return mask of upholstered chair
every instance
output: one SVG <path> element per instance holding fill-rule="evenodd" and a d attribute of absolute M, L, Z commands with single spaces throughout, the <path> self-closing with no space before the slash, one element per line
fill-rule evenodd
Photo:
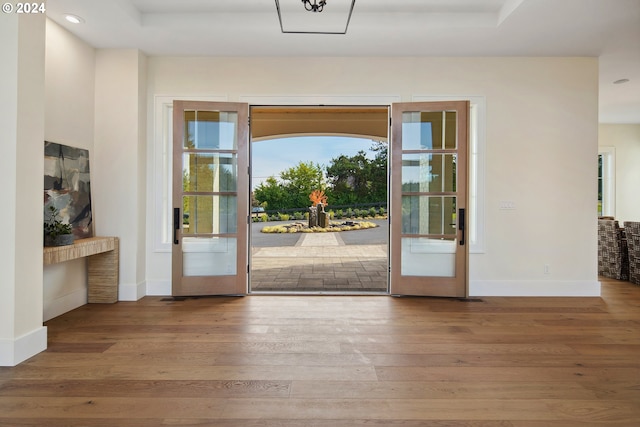
<path fill-rule="evenodd" d="M 598 274 L 602 276 L 619 280 L 628 280 L 629 276 L 628 259 L 627 244 L 623 232 L 619 226 L 618 221 L 614 220 L 598 220 Z"/>
<path fill-rule="evenodd" d="M 640 285 L 640 222 L 632 222 L 624 221 L 624 228 L 628 249 L 629 273 L 629 279 L 632 283 Z"/>

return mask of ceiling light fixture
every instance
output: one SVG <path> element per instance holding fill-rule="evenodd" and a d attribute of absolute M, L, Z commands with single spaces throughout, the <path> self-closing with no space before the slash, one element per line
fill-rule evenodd
<path fill-rule="evenodd" d="M 317 0 L 313 0 L 313 3 L 311 3 L 311 0 L 301 0 L 304 6 L 307 11 L 318 12 L 322 12 L 324 7 L 326 4 L 326 0 L 320 0 L 318 5 Z"/>
<path fill-rule="evenodd" d="M 327 0 L 275 0 L 280 26 L 282 33 L 303 34 L 332 34 L 345 35 L 351 19 L 356 0 L 331 0 L 331 7 L 324 12 L 324 8 L 327 4 Z M 300 1 L 302 1 L 304 8 L 300 8 Z"/>
<path fill-rule="evenodd" d="M 629 82 L 630 80 L 626 78 L 622 78 L 624 79 L 620 79 L 613 82 L 615 84 L 623 84 Z"/>
<path fill-rule="evenodd" d="M 71 23 L 75 24 L 79 24 L 84 22 L 84 20 L 80 17 L 76 15 L 70 14 L 66 14 L 65 17 L 66 20 Z"/>

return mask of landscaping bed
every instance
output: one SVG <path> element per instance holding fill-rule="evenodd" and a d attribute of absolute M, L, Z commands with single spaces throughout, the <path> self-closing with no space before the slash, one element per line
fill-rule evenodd
<path fill-rule="evenodd" d="M 331 221 L 328 227 L 313 227 L 309 228 L 308 225 L 301 222 L 297 222 L 279 225 L 269 226 L 263 227 L 261 231 L 263 233 L 317 233 L 336 232 L 358 230 L 363 230 L 378 227 L 378 225 L 369 221 L 349 221 Z"/>

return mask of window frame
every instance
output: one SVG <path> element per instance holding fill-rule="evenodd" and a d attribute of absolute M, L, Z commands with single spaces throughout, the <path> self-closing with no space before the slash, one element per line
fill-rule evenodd
<path fill-rule="evenodd" d="M 598 216 L 610 216 L 615 217 L 616 208 L 615 207 L 615 166 L 616 162 L 615 155 L 615 147 L 611 146 L 598 146 L 598 158 L 602 158 L 602 176 L 600 176 L 600 168 L 598 168 L 598 180 L 602 179 L 602 211 Z"/>

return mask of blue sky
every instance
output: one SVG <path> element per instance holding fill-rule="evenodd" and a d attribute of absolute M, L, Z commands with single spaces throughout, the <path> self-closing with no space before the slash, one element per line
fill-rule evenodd
<path fill-rule="evenodd" d="M 368 153 L 368 157 L 374 158 L 369 149 L 375 144 L 371 139 L 367 139 L 333 136 L 315 136 L 313 137 L 294 137 L 252 142 L 252 188 L 256 187 L 269 176 L 279 177 L 280 172 L 297 165 L 300 161 L 318 163 L 322 166 L 327 166 L 331 164 L 331 159 L 343 154 L 347 156 L 351 156 L 362 150 Z"/>

